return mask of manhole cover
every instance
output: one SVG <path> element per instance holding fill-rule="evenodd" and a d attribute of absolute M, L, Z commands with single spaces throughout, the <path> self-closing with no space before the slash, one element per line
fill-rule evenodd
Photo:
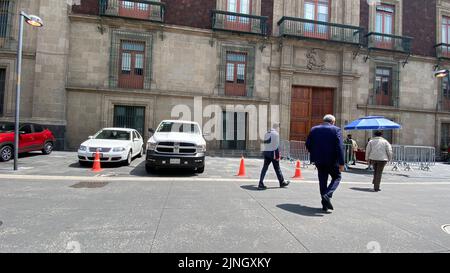
<path fill-rule="evenodd" d="M 76 188 L 101 188 L 110 183 L 108 182 L 80 182 L 71 186 L 69 187 Z"/>
<path fill-rule="evenodd" d="M 442 230 L 448 234 L 450 234 L 450 224 L 446 224 L 448 225 L 444 225 L 442 226 Z"/>

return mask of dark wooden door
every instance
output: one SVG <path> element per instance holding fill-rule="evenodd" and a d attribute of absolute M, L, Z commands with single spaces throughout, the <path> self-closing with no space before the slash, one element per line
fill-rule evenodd
<path fill-rule="evenodd" d="M 291 104 L 291 113 L 290 140 L 305 141 L 312 127 L 321 124 L 324 115 L 333 113 L 333 89 L 327 88 L 301 87 L 295 87 L 292 89 Z"/>

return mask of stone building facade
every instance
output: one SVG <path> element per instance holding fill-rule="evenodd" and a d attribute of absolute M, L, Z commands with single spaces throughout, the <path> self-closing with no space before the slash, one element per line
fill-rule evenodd
<path fill-rule="evenodd" d="M 45 27 L 40 29 L 25 28 L 22 116 L 25 120 L 41 123 L 56 131 L 60 149 L 76 149 L 82 141 L 103 127 L 127 126 L 139 129 L 146 137 L 148 128 L 155 128 L 161 120 L 170 118 L 175 105 L 187 105 L 193 112 L 200 96 L 203 105 L 216 104 L 224 109 L 229 105 L 242 105 L 241 110 L 233 110 L 247 115 L 236 114 L 235 120 L 245 119 L 244 141 L 208 141 L 208 150 L 225 154 L 258 153 L 259 141 L 249 140 L 255 118 L 249 113 L 255 110 L 279 117 L 282 139 L 303 140 L 312 126 L 318 123 L 324 114 L 335 113 L 339 127 L 362 116 L 383 115 L 403 125 L 403 130 L 385 133 L 388 139 L 397 144 L 434 146 L 439 149 L 448 145 L 450 140 L 450 97 L 445 80 L 435 79 L 433 71 L 450 67 L 450 0 L 385 0 L 379 1 L 349 0 L 164 0 L 157 2 L 106 0 L 90 0 L 70 1 L 51 0 L 32 1 L 0 0 L 0 6 L 8 1 L 8 10 L 1 9 L 0 20 L 8 15 L 7 26 L 1 26 L 0 39 L 0 84 L 3 75 L 1 120 L 12 120 L 14 111 L 14 74 L 17 40 L 17 13 L 21 10 L 40 15 L 44 19 Z M 360 147 L 364 145 L 371 132 L 355 132 Z M 236 125 L 224 127 L 236 138 Z M 208 118 L 192 114 L 191 118 L 207 122 Z"/>

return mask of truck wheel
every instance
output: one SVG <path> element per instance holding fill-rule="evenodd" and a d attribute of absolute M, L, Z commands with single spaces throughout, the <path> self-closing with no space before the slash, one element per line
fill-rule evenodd
<path fill-rule="evenodd" d="M 198 170 L 195 172 L 200 173 L 204 173 L 205 166 L 204 168 L 204 166 L 196 169 Z"/>
<path fill-rule="evenodd" d="M 13 148 L 10 146 L 5 146 L 0 149 L 0 160 L 4 162 L 6 162 L 12 159 L 13 155 Z"/>

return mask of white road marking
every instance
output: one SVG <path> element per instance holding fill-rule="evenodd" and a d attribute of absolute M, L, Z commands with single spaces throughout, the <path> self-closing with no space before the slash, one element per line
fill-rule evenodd
<path fill-rule="evenodd" d="M 195 177 L 125 177 L 121 177 L 81 176 L 54 176 L 32 175 L 19 175 L 1 174 L 0 179 L 28 180 L 51 181 L 86 181 L 90 182 L 119 181 L 126 181 L 135 182 L 144 181 L 165 182 L 176 181 L 209 182 L 242 182 L 257 183 L 259 179 L 241 178 L 236 177 L 232 178 L 217 178 Z M 384 185 L 450 185 L 450 182 L 383 182 Z M 294 184 L 317 184 L 318 180 L 290 180 Z M 359 185 L 371 185 L 370 182 L 344 181 L 340 184 Z M 265 182 L 278 183 L 278 180 L 274 179 L 269 179 Z"/>

